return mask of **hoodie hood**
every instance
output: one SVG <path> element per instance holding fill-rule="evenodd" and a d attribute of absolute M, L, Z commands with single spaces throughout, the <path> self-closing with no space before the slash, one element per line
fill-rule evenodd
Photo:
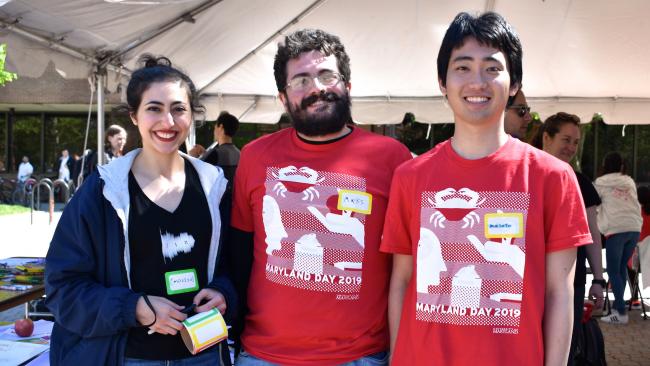
<path fill-rule="evenodd" d="M 630 183 L 635 184 L 630 176 L 619 173 L 610 173 L 600 177 L 595 180 L 595 184 L 599 185 L 603 187 L 619 187 L 623 185 L 630 184 Z"/>

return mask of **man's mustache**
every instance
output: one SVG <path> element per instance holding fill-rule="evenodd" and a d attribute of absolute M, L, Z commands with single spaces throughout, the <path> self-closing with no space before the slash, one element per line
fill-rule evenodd
<path fill-rule="evenodd" d="M 303 99 L 301 103 L 301 109 L 305 109 L 312 104 L 320 100 L 328 102 L 335 102 L 341 99 L 336 93 L 330 92 L 320 92 L 322 93 L 311 95 Z"/>

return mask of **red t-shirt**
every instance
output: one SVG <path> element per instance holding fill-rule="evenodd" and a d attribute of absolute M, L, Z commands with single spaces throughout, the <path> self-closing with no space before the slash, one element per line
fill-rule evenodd
<path fill-rule="evenodd" d="M 482 364 L 542 365 L 544 357 L 542 321 L 544 312 L 545 280 L 545 257 L 546 253 L 591 243 L 585 212 L 575 175 L 568 164 L 511 137 L 498 151 L 483 159 L 465 160 L 454 152 L 449 141 L 440 144 L 429 152 L 401 166 L 395 172 L 381 247 L 381 251 L 411 255 L 413 262 L 413 274 L 405 295 L 396 346 L 393 357 L 393 365 L 474 365 L 478 362 Z"/>
<path fill-rule="evenodd" d="M 397 166 L 412 157 L 406 148 L 395 140 L 354 128 L 349 135 L 337 141 L 325 144 L 309 144 L 299 139 L 294 129 L 286 129 L 256 140 L 243 149 L 235 180 L 232 225 L 241 230 L 254 232 L 254 257 L 248 293 L 248 313 L 242 338 L 243 348 L 249 353 L 264 360 L 283 365 L 330 365 L 349 361 L 388 349 L 387 323 L 386 319 L 390 256 L 378 251 L 393 171 Z"/>

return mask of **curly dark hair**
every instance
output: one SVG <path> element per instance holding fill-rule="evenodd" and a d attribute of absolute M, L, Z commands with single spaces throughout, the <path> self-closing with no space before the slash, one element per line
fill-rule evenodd
<path fill-rule="evenodd" d="M 277 88 L 279 92 L 284 92 L 287 85 L 287 74 L 286 65 L 289 60 L 297 58 L 303 53 L 311 51 L 319 51 L 326 56 L 335 55 L 337 61 L 338 71 L 342 75 L 345 82 L 349 82 L 351 74 L 350 67 L 350 60 L 343 45 L 338 37 L 318 29 L 301 29 L 285 37 L 284 43 L 279 44 L 274 63 L 274 74 Z"/>
<path fill-rule="evenodd" d="M 493 12 L 486 12 L 479 16 L 473 16 L 465 12 L 461 12 L 454 19 L 447 30 L 442 42 L 438 55 L 437 62 L 438 76 L 443 86 L 446 86 L 446 78 L 452 51 L 463 46 L 465 41 L 469 37 L 474 38 L 481 44 L 500 50 L 506 56 L 508 71 L 510 75 L 510 86 L 521 85 L 523 76 L 522 65 L 523 52 L 521 43 L 517 34 L 511 26 L 501 15 Z"/>
<path fill-rule="evenodd" d="M 172 66 L 172 62 L 166 57 L 162 56 L 157 57 L 150 54 L 143 54 L 137 62 L 144 65 L 133 72 L 127 87 L 126 94 L 127 103 L 126 108 L 129 113 L 135 113 L 139 107 L 142 99 L 142 95 L 153 83 L 167 81 L 180 81 L 187 91 L 191 110 L 194 115 L 205 115 L 205 107 L 198 102 L 200 97 L 194 84 L 190 78 L 182 71 Z"/>

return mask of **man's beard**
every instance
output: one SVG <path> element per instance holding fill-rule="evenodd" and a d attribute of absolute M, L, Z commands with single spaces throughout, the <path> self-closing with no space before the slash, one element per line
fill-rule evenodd
<path fill-rule="evenodd" d="M 349 95 L 346 90 L 342 96 L 332 92 L 324 92 L 304 98 L 299 106 L 291 104 L 287 102 L 288 111 L 294 127 L 296 131 L 306 136 L 323 136 L 341 131 L 347 123 L 351 121 L 351 105 Z M 312 113 L 306 112 L 309 106 L 318 101 L 323 101 L 331 103 L 325 107 L 330 110 Z"/>

